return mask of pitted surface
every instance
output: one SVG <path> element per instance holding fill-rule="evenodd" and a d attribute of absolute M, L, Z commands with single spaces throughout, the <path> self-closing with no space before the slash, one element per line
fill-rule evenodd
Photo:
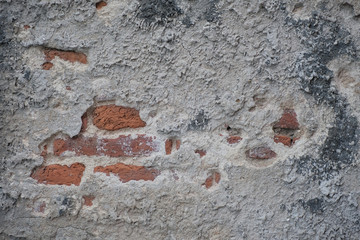
<path fill-rule="evenodd" d="M 103 1 L 107 4 L 92 1 L 78 0 L 30 1 L 0 1 L 0 59 L 0 101 L 1 160 L 0 169 L 0 238 L 5 239 L 320 239 L 360 239 L 360 214 L 359 131 L 360 107 L 359 88 L 360 4 L 355 0 L 308 1 L 248 0 L 170 0 Z M 76 184 L 44 174 L 39 182 L 33 177 L 36 170 L 54 167 L 70 180 L 73 176 L 71 170 L 73 164 L 85 167 L 76 177 Z M 146 142 L 135 141 L 150 135 L 157 147 L 145 154 L 117 154 L 127 143 L 130 150 L 147 147 Z M 112 115 L 111 110 L 104 118 L 94 115 L 94 109 L 104 106 L 128 109 L 131 114 Z M 93 120 L 111 121 L 111 126 L 126 122 L 122 127 L 98 128 Z M 60 140 L 79 145 L 70 145 L 57 154 L 55 142 Z M 253 153 L 259 149 L 265 149 L 257 159 Z M 90 144 L 81 140 L 92 139 Z M 119 179 L 124 173 L 127 180 Z"/>

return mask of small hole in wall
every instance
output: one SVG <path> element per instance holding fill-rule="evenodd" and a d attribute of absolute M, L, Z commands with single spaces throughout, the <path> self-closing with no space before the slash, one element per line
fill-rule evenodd
<path fill-rule="evenodd" d="M 255 105 L 253 108 L 252 106 L 249 110 L 249 112 L 253 112 L 256 108 Z"/>
<path fill-rule="evenodd" d="M 152 118 L 154 118 L 156 116 L 156 112 L 157 111 L 153 110 L 149 112 L 148 116 Z"/>
<path fill-rule="evenodd" d="M 229 126 L 227 126 L 226 130 L 227 128 L 227 131 L 231 131 L 229 130 L 233 129 Z"/>
<path fill-rule="evenodd" d="M 236 99 L 236 102 L 239 103 L 240 101 L 240 99 Z"/>
<path fill-rule="evenodd" d="M 292 13 L 293 11 L 294 13 L 299 11 L 304 7 L 303 3 L 296 3 L 294 6 Z"/>
<path fill-rule="evenodd" d="M 49 70 L 53 67 L 53 63 L 49 62 L 46 62 L 42 64 L 42 69 L 45 70 Z"/>
<path fill-rule="evenodd" d="M 96 5 L 96 9 L 99 10 L 104 7 L 107 6 L 107 3 L 103 1 L 99 1 L 101 2 L 97 2 Z"/>

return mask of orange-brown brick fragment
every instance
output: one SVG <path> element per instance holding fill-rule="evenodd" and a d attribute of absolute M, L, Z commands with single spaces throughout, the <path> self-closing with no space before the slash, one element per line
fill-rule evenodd
<path fill-rule="evenodd" d="M 51 62 L 56 56 L 66 61 L 73 62 L 71 63 L 77 62 L 85 64 L 87 63 L 87 57 L 85 54 L 77 52 L 71 51 L 66 51 L 54 49 L 45 49 L 44 52 L 46 61 Z"/>
<path fill-rule="evenodd" d="M 54 185 L 67 185 L 69 186 L 73 184 L 77 186 L 80 184 L 83 173 L 85 169 L 84 165 L 80 163 L 74 163 L 69 167 L 65 165 L 54 164 L 47 166 L 43 166 L 35 170 L 31 175 L 32 178 L 36 180 L 40 183 Z"/>
<path fill-rule="evenodd" d="M 112 173 L 118 176 L 120 180 L 121 181 L 125 183 L 132 180 L 138 181 L 140 180 L 149 181 L 153 181 L 160 173 L 160 171 L 155 169 L 150 169 L 143 167 L 145 166 L 125 165 L 127 164 L 118 163 L 118 164 L 107 166 L 106 167 L 100 166 L 95 167 L 94 172 L 102 172 L 107 174 L 107 176 L 109 176 L 111 172 Z"/>
<path fill-rule="evenodd" d="M 176 150 L 180 150 L 179 149 L 181 145 L 181 140 L 176 140 Z"/>
<path fill-rule="evenodd" d="M 55 139 L 53 143 L 53 149 L 54 155 L 59 156 L 64 152 L 68 150 L 68 145 L 66 141 L 62 139 Z"/>
<path fill-rule="evenodd" d="M 230 144 L 235 144 L 241 141 L 243 139 L 239 136 L 230 136 L 227 138 L 227 142 Z"/>
<path fill-rule="evenodd" d="M 207 189 L 213 186 L 214 182 L 216 183 L 220 183 L 219 182 L 221 178 L 221 177 L 220 173 L 216 172 L 215 172 L 206 179 L 204 184 L 203 184 Z"/>
<path fill-rule="evenodd" d="M 46 62 L 42 64 L 42 69 L 45 70 L 49 70 L 53 67 L 53 63 L 49 62 Z"/>
<path fill-rule="evenodd" d="M 47 155 L 47 146 L 46 144 L 43 148 L 43 150 L 40 155 L 42 157 L 45 159 Z"/>
<path fill-rule="evenodd" d="M 84 205 L 88 206 L 92 206 L 93 205 L 92 201 L 96 198 L 93 196 L 89 195 L 87 196 L 83 196 L 84 201 Z"/>
<path fill-rule="evenodd" d="M 282 116 L 279 120 L 279 121 L 274 124 L 274 128 L 289 129 L 294 130 L 298 130 L 299 128 L 299 124 L 297 120 L 297 116 L 295 111 L 292 109 L 285 109 Z"/>
<path fill-rule="evenodd" d="M 166 155 L 170 155 L 172 151 L 173 141 L 172 139 L 167 139 L 165 142 L 165 151 Z"/>
<path fill-rule="evenodd" d="M 205 181 L 204 185 L 205 185 L 206 188 L 210 188 L 213 184 L 213 176 L 209 176 Z"/>
<path fill-rule="evenodd" d="M 221 178 L 221 177 L 220 173 L 216 172 L 214 173 L 215 177 L 215 183 L 219 183 L 219 182 Z"/>
<path fill-rule="evenodd" d="M 274 138 L 274 142 L 277 143 L 281 143 L 285 145 L 285 146 L 289 146 L 289 148 L 292 144 L 292 139 L 290 137 L 282 135 L 275 135 Z"/>
<path fill-rule="evenodd" d="M 101 2 L 97 2 L 96 5 L 96 9 L 99 10 L 105 6 L 107 6 L 107 3 L 103 1 L 99 1 Z"/>
<path fill-rule="evenodd" d="M 100 129 L 112 131 L 124 128 L 136 128 L 143 127 L 147 124 L 140 118 L 138 110 L 131 108 L 113 105 L 107 105 L 103 106 L 100 106 L 95 109 L 93 115 L 93 121 L 94 125 Z"/>
<path fill-rule="evenodd" d="M 196 153 L 200 155 L 200 159 L 201 158 L 206 155 L 206 151 L 205 150 L 201 150 L 197 149 L 199 150 L 195 150 L 195 154 Z"/>
<path fill-rule="evenodd" d="M 251 149 L 246 152 L 246 155 L 250 158 L 261 160 L 271 159 L 272 158 L 276 157 L 276 153 L 273 151 L 268 147 L 258 147 Z"/>

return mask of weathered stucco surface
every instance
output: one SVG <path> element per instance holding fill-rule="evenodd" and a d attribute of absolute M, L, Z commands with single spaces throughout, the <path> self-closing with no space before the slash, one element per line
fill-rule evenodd
<path fill-rule="evenodd" d="M 360 239 L 360 181 L 359 138 L 360 104 L 360 2 L 356 0 L 255 0 L 109 0 L 104 4 L 86 0 L 34 0 L 22 1 L 0 0 L 0 91 L 1 162 L 0 167 L 0 239 Z M 53 139 L 75 137 L 72 143 L 87 137 L 98 143 L 108 139 L 137 134 L 151 135 L 151 149 L 142 155 L 129 152 L 112 153 L 97 149 L 92 155 L 67 146 L 65 153 L 51 154 Z M 138 122 L 144 121 L 140 128 L 123 128 L 108 132 L 93 125 L 91 113 L 97 106 L 113 104 L 139 110 Z M 76 176 L 82 178 L 79 184 L 45 184 L 34 179 L 35 170 L 58 163 L 65 172 L 74 163 L 86 169 Z M 275 124 L 289 108 L 295 114 L 299 125 L 285 132 L 293 137 L 287 146 L 273 139 L 278 130 Z M 128 181 L 121 179 L 123 172 L 116 174 L 110 171 L 124 171 L 140 169 L 151 176 Z M 250 158 L 260 146 L 272 151 L 269 159 Z M 86 132 L 81 131 L 84 113 L 90 114 Z M 109 165 L 106 172 L 93 171 Z M 49 154 L 42 154 L 46 144 Z M 140 166 L 126 168 L 123 164 Z M 64 51 L 73 52 L 65 56 Z"/>

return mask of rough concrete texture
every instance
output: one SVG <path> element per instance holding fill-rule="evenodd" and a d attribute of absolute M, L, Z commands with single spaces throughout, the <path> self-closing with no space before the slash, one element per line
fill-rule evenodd
<path fill-rule="evenodd" d="M 107 0 L 102 3 L 90 0 L 0 0 L 0 69 L 1 73 L 0 98 L 1 161 L 0 168 L 0 239 L 344 239 L 360 239 L 360 170 L 359 163 L 360 79 L 360 2 L 356 0 L 138 0 Z M 133 109 L 143 126 L 135 128 L 98 129 L 94 123 L 94 110 L 105 105 Z M 76 143 L 57 155 L 54 149 L 59 140 Z M 151 149 L 145 154 L 131 154 L 142 148 Z M 70 166 L 84 166 L 79 173 Z M 129 121 L 118 115 L 110 119 Z M 128 154 L 110 154 L 120 150 Z M 153 140 L 139 142 L 137 138 Z M 94 153 L 86 155 L 85 150 Z"/>

